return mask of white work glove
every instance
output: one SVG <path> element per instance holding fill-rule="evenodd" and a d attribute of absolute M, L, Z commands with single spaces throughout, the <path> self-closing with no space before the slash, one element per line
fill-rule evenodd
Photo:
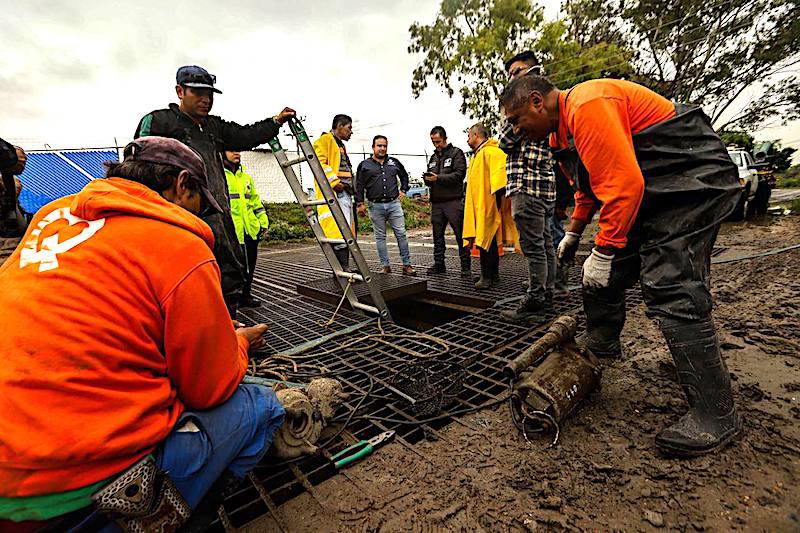
<path fill-rule="evenodd" d="M 580 238 L 580 234 L 567 231 L 557 247 L 557 260 L 562 263 L 571 261 L 573 260 L 579 244 Z"/>
<path fill-rule="evenodd" d="M 593 249 L 590 255 L 583 264 L 583 285 L 587 287 L 596 288 L 603 288 L 608 287 L 610 281 L 612 262 L 614 258 L 613 254 L 609 255 L 603 254 L 597 251 L 597 249 Z"/>

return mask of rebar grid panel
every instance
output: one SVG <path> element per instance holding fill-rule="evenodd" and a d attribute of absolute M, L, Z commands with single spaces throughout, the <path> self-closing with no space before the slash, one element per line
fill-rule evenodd
<path fill-rule="evenodd" d="M 451 410 L 474 407 L 502 397 L 507 389 L 501 374 L 485 364 L 479 351 L 447 342 L 446 353 L 442 346 L 414 332 L 391 323 L 381 324 L 384 333 L 409 336 L 392 340 L 392 346 L 368 338 L 354 350 L 346 346 L 347 342 L 365 335 L 380 333 L 377 323 L 374 321 L 355 332 L 329 340 L 301 355 L 321 366 L 341 380 L 350 397 L 346 404 L 346 409 L 352 409 L 369 388 L 370 376 L 374 384 L 372 393 L 363 404 L 358 414 L 402 420 L 415 421 L 407 402 L 386 387 L 398 369 L 414 358 L 403 351 L 410 349 L 420 353 L 424 357 L 436 357 L 444 360 L 465 362 L 477 361 L 468 366 L 463 388 Z M 268 496 L 276 506 L 305 491 L 304 482 L 315 485 L 337 473 L 330 462 L 320 456 L 312 456 L 295 463 L 306 479 L 301 481 L 286 465 L 270 465 L 266 462 L 254 470 L 255 477 L 267 490 Z M 429 424 L 412 425 L 361 419 L 355 419 L 344 432 L 349 436 L 349 442 L 370 438 L 385 430 L 395 430 L 399 443 L 409 446 L 421 440 L 427 432 L 434 432 L 450 421 L 444 420 Z M 252 520 L 269 512 L 269 508 L 258 488 L 248 481 L 224 504 L 227 518 L 234 527 L 239 527 Z M 325 450 L 331 455 L 344 447 L 345 443 L 340 439 Z M 516 326 L 513 330 L 516 336 L 529 335 L 528 329 Z M 493 335 L 500 343 L 509 340 L 508 334 L 502 338 L 497 330 Z M 214 527 L 222 531 L 219 521 Z"/>
<path fill-rule="evenodd" d="M 262 300 L 261 306 L 257 308 L 239 309 L 239 320 L 247 324 L 263 323 L 269 325 L 264 337 L 266 343 L 261 352 L 273 353 L 282 352 L 356 324 L 364 320 L 363 316 L 341 309 L 336 314 L 333 324 L 327 325 L 334 313 L 335 307 L 316 300 L 271 289 L 255 280 L 252 291 L 253 295 Z"/>
<path fill-rule="evenodd" d="M 445 274 L 426 275 L 423 270 L 416 278 L 407 278 L 418 282 L 425 280 L 429 291 L 453 295 L 455 299 L 463 298 L 466 304 L 481 308 L 489 307 L 499 300 L 522 295 L 524 291 L 523 282 L 528 280 L 527 267 L 524 257 L 518 254 L 509 254 L 501 258 L 500 271 L 501 281 L 488 290 L 476 291 L 473 278 L 460 278 L 460 263 L 457 256 L 445 258 L 448 270 Z M 322 280 L 333 279 L 329 268 L 325 268 L 323 255 L 303 251 L 301 254 L 285 254 L 279 259 L 273 259 L 269 257 L 259 258 L 256 270 L 256 281 L 262 281 L 279 286 L 294 292 L 298 286 L 335 285 Z M 380 261 L 368 259 L 369 266 L 374 272 L 380 269 Z M 476 277 L 479 272 L 478 259 L 473 259 L 473 272 Z M 330 293 L 341 295 L 340 289 Z M 358 291 L 358 283 L 353 287 Z M 330 302 L 330 297 L 324 300 Z"/>
<path fill-rule="evenodd" d="M 429 330 L 427 334 L 446 344 L 447 350 L 427 337 L 392 323 L 381 323 L 384 333 L 408 336 L 391 340 L 391 345 L 368 338 L 355 349 L 347 346 L 348 341 L 381 332 L 375 320 L 350 333 L 322 341 L 319 346 L 299 355 L 335 374 L 350 396 L 344 407 L 352 410 L 368 389 L 371 377 L 375 387 L 356 414 L 394 419 L 386 422 L 361 418 L 354 419 L 338 440 L 326 447 L 325 454 L 307 457 L 297 462 L 294 470 L 287 465 L 264 463 L 254 470 L 254 481 L 247 480 L 224 504 L 225 520 L 236 528 L 268 513 L 277 506 L 336 474 L 336 470 L 327 458 L 349 444 L 390 429 L 397 432 L 397 442 L 413 451 L 413 445 L 450 422 L 447 418 L 430 424 L 405 425 L 395 421 L 416 421 L 407 402 L 386 386 L 400 367 L 414 358 L 403 350 L 413 350 L 424 356 L 465 363 L 467 371 L 463 388 L 456 400 L 444 413 L 477 407 L 504 397 L 509 388 L 502 371 L 504 365 L 543 335 L 545 326 L 557 314 L 578 314 L 581 306 L 581 290 L 573 290 L 567 296 L 555 300 L 555 311 L 526 324 L 510 324 L 502 319 L 499 311 L 515 306 L 514 296 L 522 296 L 521 288 L 510 297 L 499 300 L 499 305 Z M 335 328 L 326 328 L 322 325 L 334 307 L 288 292 L 289 279 L 307 279 L 320 273 L 314 266 L 325 259 L 307 253 L 299 254 L 305 265 L 296 264 L 296 253 L 288 254 L 279 261 L 259 261 L 258 273 L 265 277 L 253 284 L 256 294 L 269 300 L 260 308 L 243 313 L 254 321 L 269 323 L 274 337 L 269 339 L 267 352 L 276 352 L 333 334 L 344 327 L 353 326 L 365 318 L 340 309 Z M 527 268 L 521 256 L 506 256 L 506 272 L 527 273 Z M 638 287 L 627 291 L 628 308 L 641 304 L 641 292 Z M 449 252 L 447 260 L 455 264 L 450 276 L 458 275 L 458 257 Z M 224 531 L 222 523 L 217 520 L 211 531 Z M 579 281 L 580 267 L 575 267 L 570 275 Z"/>
<path fill-rule="evenodd" d="M 388 301 L 425 292 L 427 284 L 425 279 L 407 276 L 377 273 L 373 272 L 373 279 L 383 294 L 384 300 Z M 297 292 L 309 297 L 337 304 L 343 292 L 337 281 L 330 277 L 300 283 L 296 287 Z M 371 301 L 368 288 L 362 282 L 356 282 L 349 287 L 354 292 L 360 301 Z"/>

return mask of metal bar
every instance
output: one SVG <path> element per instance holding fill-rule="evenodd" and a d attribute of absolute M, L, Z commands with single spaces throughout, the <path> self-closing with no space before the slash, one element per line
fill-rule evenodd
<path fill-rule="evenodd" d="M 317 240 L 322 243 L 327 243 L 333 245 L 345 245 L 349 243 L 344 239 L 332 238 L 323 237 Z"/>
<path fill-rule="evenodd" d="M 301 202 L 301 205 L 305 207 L 327 205 L 330 203 L 329 202 L 323 199 L 319 199 L 317 200 L 313 200 L 305 201 Z"/>
<path fill-rule="evenodd" d="M 303 156 L 302 156 L 292 159 L 288 159 L 285 161 L 281 163 L 282 168 L 287 168 L 307 161 L 307 157 Z"/>

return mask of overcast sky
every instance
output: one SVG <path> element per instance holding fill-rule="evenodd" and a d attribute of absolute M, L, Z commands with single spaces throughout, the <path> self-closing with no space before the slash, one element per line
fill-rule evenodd
<path fill-rule="evenodd" d="M 453 143 L 466 149 L 464 129 L 473 122 L 458 112 L 459 103 L 432 86 L 415 100 L 410 89 L 411 72 L 420 59 L 407 53 L 409 26 L 414 22 L 433 22 L 440 3 L 434 0 L 403 0 L 392 2 L 338 0 L 334 2 L 251 0 L 138 1 L 88 0 L 74 1 L 0 0 L 4 20 L 0 42 L 0 136 L 27 149 L 97 147 L 128 143 L 141 116 L 177 100 L 174 91 L 176 67 L 185 64 L 200 64 L 217 76 L 217 86 L 225 93 L 217 96 L 212 113 L 246 124 L 272 115 L 288 104 L 307 117 L 306 127 L 314 137 L 329 128 L 332 115 L 345 112 L 355 119 L 354 135 L 348 146 L 351 152 L 369 149 L 373 134 L 387 134 L 391 153 L 431 151 L 428 133 L 433 124 L 445 126 Z M 800 124 L 768 131 L 765 136 L 781 136 L 800 147 Z M 557 17 L 558 0 L 544 1 L 546 18 Z"/>

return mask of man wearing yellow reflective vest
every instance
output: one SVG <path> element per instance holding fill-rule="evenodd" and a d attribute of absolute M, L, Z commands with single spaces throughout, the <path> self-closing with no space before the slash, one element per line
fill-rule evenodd
<path fill-rule="evenodd" d="M 337 196 L 337 200 L 355 237 L 357 220 L 354 216 L 354 209 L 353 196 L 355 189 L 353 177 L 353 168 L 343 142 L 349 140 L 352 135 L 352 118 L 343 114 L 338 114 L 333 118 L 331 131 L 323 133 L 314 143 L 315 152 L 330 184 Z M 320 206 L 317 211 L 319 222 L 327 238 L 342 239 L 342 235 L 328 207 Z M 349 260 L 349 251 L 345 244 L 334 245 L 334 251 L 344 270 L 348 270 Z M 315 182 L 316 195 L 317 199 L 322 199 L 322 193 Z"/>
<path fill-rule="evenodd" d="M 251 176 L 245 172 L 241 164 L 241 153 L 237 151 L 224 151 L 223 158 L 231 208 L 231 214 L 239 244 L 244 247 L 246 259 L 246 278 L 242 296 L 238 307 L 245 308 L 259 307 L 261 302 L 250 294 L 255 270 L 259 241 L 265 238 L 268 230 L 269 222 L 266 211 L 256 190 L 254 182 Z"/>

